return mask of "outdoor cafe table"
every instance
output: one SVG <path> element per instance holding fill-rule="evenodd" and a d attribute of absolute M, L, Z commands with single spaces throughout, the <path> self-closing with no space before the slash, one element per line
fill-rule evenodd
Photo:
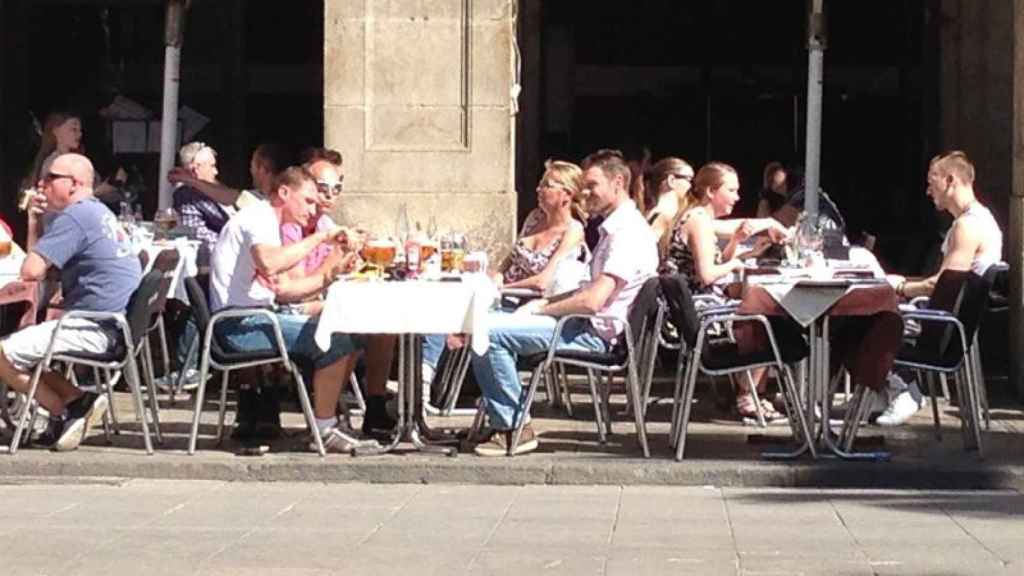
<path fill-rule="evenodd" d="M 811 426 L 813 438 L 806 438 L 803 445 L 793 453 L 767 453 L 766 458 L 797 457 L 810 449 L 809 442 L 817 442 L 816 446 L 844 459 L 888 459 L 887 452 L 856 453 L 844 451 L 833 439 L 829 418 L 831 402 L 830 377 L 830 325 L 834 319 L 838 322 L 856 323 L 837 345 L 847 367 L 855 381 L 877 391 L 882 390 L 902 340 L 902 322 L 897 309 L 898 298 L 894 290 L 874 269 L 870 277 L 798 277 L 799 272 L 781 275 L 749 275 L 743 285 L 739 313 L 789 317 L 809 332 L 809 350 L 805 409 L 808 422 L 817 424 Z M 741 350 L 764 345 L 764 338 L 751 326 L 736 326 L 736 338 Z"/>
<path fill-rule="evenodd" d="M 9 256 L 0 260 L 0 306 L 22 302 L 26 303 L 26 309 L 19 321 L 17 329 L 20 329 L 35 323 L 39 292 L 39 283 L 32 281 L 21 281 L 20 276 L 20 267 L 25 257 Z M 0 382 L 0 418 L 6 425 L 9 430 L 14 428 L 9 412 L 6 383 Z"/>
<path fill-rule="evenodd" d="M 332 284 L 328 290 L 315 334 L 315 339 L 320 348 L 327 350 L 333 333 L 364 334 L 394 334 L 399 336 L 399 355 L 398 420 L 396 433 L 389 444 L 378 450 L 359 449 L 356 453 L 363 454 L 392 451 L 405 437 L 419 449 L 454 454 L 456 449 L 427 444 L 424 439 L 432 433 L 423 418 L 418 335 L 466 333 L 472 350 L 479 354 L 485 353 L 489 345 L 487 314 L 497 295 L 494 285 L 483 275 L 464 275 L 440 280 L 382 281 L 342 279 Z"/>

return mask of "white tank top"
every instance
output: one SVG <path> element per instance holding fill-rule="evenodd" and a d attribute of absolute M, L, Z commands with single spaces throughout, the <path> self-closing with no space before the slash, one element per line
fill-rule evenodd
<path fill-rule="evenodd" d="M 1002 250 L 1003 236 L 998 224 L 989 209 L 976 201 L 970 205 L 966 211 L 956 219 L 974 218 L 979 225 L 974 228 L 981 233 L 981 241 L 971 263 L 971 270 L 978 275 L 983 275 L 989 266 L 1002 260 Z M 942 246 L 942 254 L 947 254 L 952 228 L 947 233 Z"/>

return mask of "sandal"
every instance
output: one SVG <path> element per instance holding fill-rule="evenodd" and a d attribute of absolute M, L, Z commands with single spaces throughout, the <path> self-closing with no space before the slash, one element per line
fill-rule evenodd
<path fill-rule="evenodd" d="M 739 416 L 743 419 L 752 419 L 756 420 L 758 417 L 757 405 L 752 394 L 746 394 L 736 397 L 736 410 Z M 766 399 L 760 399 L 761 412 L 766 423 L 785 418 L 785 416 L 776 410 L 770 401 Z"/>

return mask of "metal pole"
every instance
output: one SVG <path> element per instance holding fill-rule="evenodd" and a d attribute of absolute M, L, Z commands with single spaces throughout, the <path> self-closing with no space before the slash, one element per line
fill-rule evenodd
<path fill-rule="evenodd" d="M 818 214 L 820 177 L 821 126 L 822 102 L 823 63 L 825 46 L 825 20 L 823 10 L 823 0 L 811 0 L 811 10 L 808 23 L 808 49 L 809 50 L 807 104 L 804 211 L 813 218 Z"/>
<path fill-rule="evenodd" d="M 165 29 L 165 61 L 163 91 L 163 103 L 161 121 L 161 137 L 160 160 L 158 179 L 159 190 L 158 199 L 158 208 L 162 209 L 171 206 L 172 187 L 165 176 L 173 167 L 178 146 L 178 107 L 180 80 L 180 59 L 184 28 L 184 16 L 189 4 L 186 0 L 168 0 L 167 5 Z"/>

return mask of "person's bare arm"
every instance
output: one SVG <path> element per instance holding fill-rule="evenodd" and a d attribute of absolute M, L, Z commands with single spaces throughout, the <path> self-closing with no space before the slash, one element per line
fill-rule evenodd
<path fill-rule="evenodd" d="M 268 277 L 275 276 L 293 267 L 321 243 L 343 238 L 346 233 L 344 227 L 333 230 L 313 233 L 297 242 L 283 246 L 279 246 L 267 244 L 256 244 L 251 249 L 253 260 L 258 272 Z"/>
<path fill-rule="evenodd" d="M 772 215 L 771 214 L 770 206 L 767 200 L 761 199 L 758 204 L 756 215 L 757 219 L 768 218 Z"/>
<path fill-rule="evenodd" d="M 584 232 L 582 226 L 569 226 L 564 233 L 558 248 L 540 273 L 525 279 L 505 285 L 510 288 L 530 288 L 544 290 L 552 281 L 559 262 L 577 248 L 584 241 Z"/>
<path fill-rule="evenodd" d="M 179 167 L 173 169 L 169 172 L 167 177 L 170 182 L 175 183 L 181 183 L 194 188 L 215 201 L 221 204 L 230 206 L 235 204 L 240 194 L 240 190 L 229 187 L 218 182 L 212 183 L 197 179 L 185 169 Z"/>
<path fill-rule="evenodd" d="M 557 317 L 573 314 L 595 314 L 601 311 L 611 296 L 624 281 L 608 274 L 603 274 L 584 287 L 564 297 L 557 297 L 550 299 L 540 299 L 529 302 L 522 308 L 529 312 Z"/>
<path fill-rule="evenodd" d="M 963 219 L 954 223 L 950 236 L 949 246 L 938 271 L 931 276 L 917 280 L 907 280 L 897 284 L 897 291 L 903 296 L 909 299 L 919 296 L 930 296 L 934 290 L 938 278 L 944 270 L 970 270 L 972 263 L 980 242 L 981 234 L 971 228 L 979 224 L 970 223 L 968 219 Z"/>
<path fill-rule="evenodd" d="M 49 266 L 46 260 L 37 253 L 33 251 L 29 251 L 21 267 L 20 274 L 21 279 L 27 281 L 38 281 L 43 280 L 46 276 L 47 270 Z"/>
<path fill-rule="evenodd" d="M 719 264 L 715 262 L 716 243 L 715 228 L 715 221 L 706 217 L 697 217 L 691 219 L 687 224 L 688 230 L 685 231 L 688 243 L 694 256 L 695 272 L 701 284 L 705 286 L 710 285 L 720 278 L 743 266 L 741 261 L 729 258 L 726 262 Z"/>
<path fill-rule="evenodd" d="M 752 219 L 737 218 L 733 219 L 714 219 L 714 232 L 719 237 L 728 239 L 732 237 L 745 223 L 749 224 L 749 234 L 753 235 L 766 230 L 772 230 L 778 234 L 788 234 L 788 230 L 779 222 L 773 218 L 756 218 Z"/>

